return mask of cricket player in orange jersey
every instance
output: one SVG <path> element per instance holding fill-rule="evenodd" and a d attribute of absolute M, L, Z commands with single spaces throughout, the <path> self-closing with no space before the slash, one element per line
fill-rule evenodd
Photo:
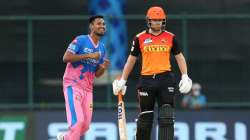
<path fill-rule="evenodd" d="M 133 68 L 136 62 L 138 56 L 140 56 L 142 63 L 139 82 L 137 83 L 138 98 L 140 106 L 140 112 L 138 116 L 137 125 L 136 140 L 150 140 L 151 136 L 151 131 L 153 123 L 154 113 L 154 106 L 156 101 L 158 104 L 158 119 L 159 129 L 158 140 L 174 140 L 174 98 L 177 88 L 177 84 L 174 73 L 172 71 L 170 60 L 171 54 L 174 55 L 182 75 L 179 84 L 179 91 L 182 93 L 188 93 L 192 86 L 192 80 L 189 78 L 185 59 L 182 53 L 180 48 L 177 43 L 175 35 L 165 30 L 166 20 L 166 15 L 164 11 L 161 7 L 156 6 L 148 9 L 146 17 L 148 28 L 144 31 L 136 35 L 133 40 L 131 49 L 130 54 L 123 70 L 122 76 L 120 80 L 114 80 L 113 85 L 113 93 L 117 93 L 122 90 L 124 95 L 125 94 L 124 90 L 127 89 L 125 85 L 129 75 Z"/>

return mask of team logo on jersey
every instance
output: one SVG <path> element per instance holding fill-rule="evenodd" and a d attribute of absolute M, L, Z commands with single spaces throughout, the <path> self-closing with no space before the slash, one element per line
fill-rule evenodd
<path fill-rule="evenodd" d="M 69 46 L 69 50 L 70 49 L 74 51 L 76 50 L 76 45 L 74 44 L 70 44 Z"/>
<path fill-rule="evenodd" d="M 148 38 L 144 40 L 144 44 L 148 44 L 153 42 L 151 38 Z"/>
<path fill-rule="evenodd" d="M 162 43 L 166 43 L 168 41 L 166 39 L 162 39 L 161 41 Z"/>

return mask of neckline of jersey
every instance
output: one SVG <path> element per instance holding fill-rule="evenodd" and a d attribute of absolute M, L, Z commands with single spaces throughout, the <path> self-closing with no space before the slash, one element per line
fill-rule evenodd
<path fill-rule="evenodd" d="M 165 32 L 165 30 L 161 30 L 163 31 L 159 34 L 157 35 L 155 35 L 149 32 L 149 28 L 148 30 L 147 28 L 146 33 L 156 37 L 161 35 L 161 34 Z"/>
<path fill-rule="evenodd" d="M 96 46 L 95 44 L 91 37 L 90 36 L 89 34 L 88 37 L 92 44 L 95 48 L 98 48 L 99 44 L 99 40 Z"/>

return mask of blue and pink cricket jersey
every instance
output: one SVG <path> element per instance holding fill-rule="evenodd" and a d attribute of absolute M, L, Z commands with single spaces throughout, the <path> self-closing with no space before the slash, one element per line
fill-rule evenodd
<path fill-rule="evenodd" d="M 67 64 L 63 79 L 63 86 L 65 101 L 66 111 L 68 124 L 70 125 L 69 130 L 66 134 L 64 138 L 66 140 L 79 140 L 81 135 L 82 135 L 88 130 L 91 120 L 92 116 L 93 96 L 93 85 L 94 81 L 95 73 L 98 68 L 98 65 L 104 63 L 105 49 L 104 44 L 99 42 L 96 46 L 89 35 L 82 35 L 75 38 L 70 44 L 66 50 L 74 54 L 80 54 L 78 55 L 90 53 L 99 52 L 101 56 L 99 60 L 91 59 L 87 59 L 76 62 L 71 63 L 67 63 Z"/>

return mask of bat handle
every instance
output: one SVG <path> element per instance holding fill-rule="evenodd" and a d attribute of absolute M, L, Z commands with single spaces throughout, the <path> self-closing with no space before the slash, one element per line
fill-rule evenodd
<path fill-rule="evenodd" d="M 118 94 L 118 101 L 122 101 L 123 100 L 122 97 L 123 96 L 121 91 L 119 91 Z"/>

